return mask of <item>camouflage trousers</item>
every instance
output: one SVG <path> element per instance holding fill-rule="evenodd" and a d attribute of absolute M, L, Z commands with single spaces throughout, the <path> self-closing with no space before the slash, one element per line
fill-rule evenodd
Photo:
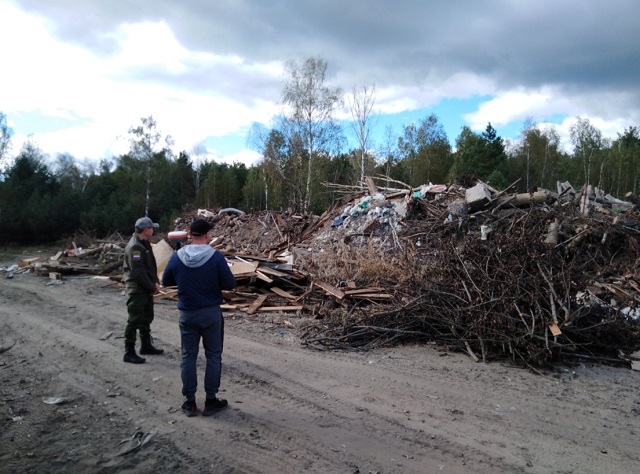
<path fill-rule="evenodd" d="M 152 295 L 143 293 L 135 293 L 129 295 L 127 302 L 128 319 L 124 334 L 125 343 L 135 343 L 136 339 L 136 332 L 139 331 L 141 340 L 150 335 L 150 326 L 154 318 L 154 303 Z"/>

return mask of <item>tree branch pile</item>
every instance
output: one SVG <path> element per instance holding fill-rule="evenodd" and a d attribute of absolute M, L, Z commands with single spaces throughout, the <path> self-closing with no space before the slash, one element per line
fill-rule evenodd
<path fill-rule="evenodd" d="M 311 347 L 329 349 L 368 349 L 384 344 L 412 341 L 430 341 L 467 352 L 479 360 L 509 358 L 519 363 L 538 365 L 573 357 L 605 361 L 622 361 L 640 346 L 640 327 L 636 321 L 640 305 L 640 223 L 636 212 L 627 213 L 623 219 L 604 214 L 584 215 L 572 197 L 549 205 L 546 199 L 525 208 L 505 205 L 498 209 L 498 200 L 476 213 L 452 217 L 448 209 L 425 200 L 414 200 L 412 216 L 406 219 L 395 248 L 382 251 L 378 247 L 368 259 L 360 248 L 360 266 L 367 266 L 367 261 L 383 259 L 394 264 L 393 282 L 375 281 L 395 296 L 390 304 L 344 307 L 307 328 L 304 339 Z M 327 277 L 328 260 L 315 265 Z M 351 273 L 356 275 L 358 258 L 352 258 Z"/>

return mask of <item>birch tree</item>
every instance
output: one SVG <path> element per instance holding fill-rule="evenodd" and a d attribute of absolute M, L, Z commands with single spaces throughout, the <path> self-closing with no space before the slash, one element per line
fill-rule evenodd
<path fill-rule="evenodd" d="M 2 164 L 5 158 L 8 154 L 10 150 L 10 144 L 11 137 L 13 133 L 12 129 L 8 126 L 5 113 L 0 112 L 0 173 L 2 169 Z"/>
<path fill-rule="evenodd" d="M 328 152 L 340 139 L 340 128 L 334 120 L 334 113 L 342 105 L 342 90 L 337 87 L 333 88 L 325 85 L 327 62 L 319 57 L 310 57 L 300 66 L 294 61 L 288 62 L 286 66 L 287 79 L 283 91 L 283 104 L 287 109 L 285 122 L 288 122 L 287 136 L 291 144 L 300 143 L 304 148 L 304 154 L 298 153 L 298 160 L 302 163 L 307 160 L 306 183 L 301 198 L 301 205 L 304 212 L 309 211 L 312 197 L 312 180 L 314 169 L 314 159 L 319 152 Z"/>
<path fill-rule="evenodd" d="M 202 164 L 207 154 L 207 150 L 206 146 L 203 141 L 193 146 L 191 150 L 191 153 L 194 171 L 194 176 L 195 194 L 197 195 L 199 191 L 201 182 L 201 178 Z"/>
<path fill-rule="evenodd" d="M 615 190 L 618 196 L 623 196 L 627 190 L 637 195 L 640 191 L 640 128 L 633 126 L 625 129 L 623 134 L 618 133 L 618 138 L 613 144 L 616 189 Z"/>
<path fill-rule="evenodd" d="M 375 84 L 369 86 L 353 87 L 352 92 L 348 99 L 350 112 L 352 118 L 351 127 L 358 142 L 360 155 L 360 183 L 364 187 L 365 162 L 365 154 L 370 145 L 370 138 L 372 126 L 371 114 L 375 103 Z"/>
<path fill-rule="evenodd" d="M 560 158 L 560 138 L 558 132 L 552 124 L 542 128 L 534 122 L 532 118 L 527 118 L 520 133 L 520 137 L 511 154 L 512 158 L 511 169 L 518 174 L 511 175 L 511 179 L 524 178 L 522 185 L 525 191 L 537 186 L 548 187 L 554 186 L 557 169 L 557 165 Z"/>
<path fill-rule="evenodd" d="M 164 146 L 160 147 L 162 140 L 162 134 L 158 131 L 156 122 L 152 116 L 145 118 L 141 118 L 141 125 L 129 128 L 130 140 L 130 152 L 131 156 L 145 163 L 146 185 L 145 210 L 145 217 L 149 216 L 149 207 L 151 188 L 151 170 L 152 160 L 155 154 L 163 152 L 167 155 L 171 155 L 170 147 L 173 145 L 173 140 L 169 135 L 164 138 Z"/>
<path fill-rule="evenodd" d="M 385 157 L 384 166 L 384 173 L 387 178 L 386 187 L 390 187 L 390 183 L 389 178 L 391 178 L 395 163 L 395 154 L 394 141 L 396 138 L 394 134 L 393 129 L 390 124 L 385 127 L 383 140 L 384 140 L 382 153 Z"/>
<path fill-rule="evenodd" d="M 588 185 L 592 184 L 592 175 L 594 166 L 598 166 L 596 162 L 603 147 L 603 139 L 601 131 L 591 124 L 588 118 L 577 117 L 576 121 L 570 128 L 570 137 L 574 147 L 574 158 L 580 160 L 581 171 L 584 177 L 584 184 Z"/>

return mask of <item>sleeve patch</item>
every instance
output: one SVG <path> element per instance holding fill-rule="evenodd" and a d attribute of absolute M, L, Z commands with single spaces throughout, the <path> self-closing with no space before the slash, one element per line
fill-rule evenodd
<path fill-rule="evenodd" d="M 135 261 L 140 261 L 141 259 L 141 252 L 139 251 L 133 251 L 132 254 L 132 260 Z"/>

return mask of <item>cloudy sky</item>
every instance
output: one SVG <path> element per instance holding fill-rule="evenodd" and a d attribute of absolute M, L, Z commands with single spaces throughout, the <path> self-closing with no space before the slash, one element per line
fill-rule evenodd
<path fill-rule="evenodd" d="M 399 136 L 403 126 L 436 113 L 453 144 L 463 124 L 482 132 L 489 121 L 504 138 L 516 138 L 526 117 L 540 124 L 554 123 L 565 140 L 571 123 L 578 116 L 589 119 L 607 137 L 614 138 L 627 127 L 640 125 L 640 3 L 636 0 L 487 0 L 480 2 L 461 0 L 136 0 L 0 0 L 0 41 L 2 45 L 0 84 L 0 107 L 14 131 L 13 156 L 28 136 L 50 156 L 68 152 L 78 159 L 101 160 L 128 151 L 128 128 L 139 125 L 142 117 L 154 116 L 160 132 L 175 139 L 174 151 L 191 151 L 196 144 L 205 144 L 211 159 L 252 163 L 258 156 L 246 145 L 246 133 L 255 121 L 268 127 L 280 108 L 285 62 L 319 56 L 328 62 L 327 84 L 350 92 L 354 86 L 376 85 L 374 134 L 381 149 L 387 125 Z"/>

